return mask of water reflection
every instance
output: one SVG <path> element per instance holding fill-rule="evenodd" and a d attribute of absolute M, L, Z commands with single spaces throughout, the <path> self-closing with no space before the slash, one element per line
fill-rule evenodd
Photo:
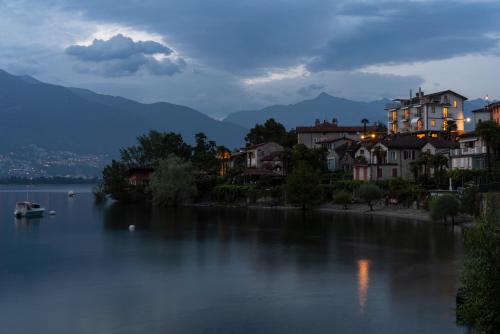
<path fill-rule="evenodd" d="M 66 191 L 54 194 L 34 193 L 35 200 L 57 212 L 56 216 L 43 218 L 36 224 L 12 223 L 11 209 L 22 194 L 0 193 L 0 322 L 11 334 L 26 333 L 77 334 L 90 332 L 111 334 L 126 333 L 305 333 L 399 333 L 404 326 L 406 333 L 462 333 L 454 324 L 453 304 L 462 252 L 461 236 L 440 226 L 389 219 L 295 211 L 200 208 L 163 209 L 113 204 L 94 206 L 91 194 L 83 194 L 69 201 Z M 131 223 L 138 228 L 133 234 L 127 230 Z"/>
<path fill-rule="evenodd" d="M 358 288 L 359 302 L 360 310 L 362 314 L 365 312 L 365 308 L 367 300 L 368 290 L 370 281 L 369 272 L 370 268 L 370 264 L 369 260 L 365 259 L 357 260 L 358 270 Z"/>

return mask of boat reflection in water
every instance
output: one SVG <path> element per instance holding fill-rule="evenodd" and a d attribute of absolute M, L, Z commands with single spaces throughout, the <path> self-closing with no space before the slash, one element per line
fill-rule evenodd
<path fill-rule="evenodd" d="M 361 259 L 357 261 L 358 269 L 358 286 L 359 304 L 361 313 L 363 314 L 365 310 L 370 280 L 370 272 L 369 274 L 370 266 L 370 261 L 366 259 Z"/>

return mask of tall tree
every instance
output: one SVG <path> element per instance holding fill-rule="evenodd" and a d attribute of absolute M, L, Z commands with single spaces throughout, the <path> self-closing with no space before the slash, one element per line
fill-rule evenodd
<path fill-rule="evenodd" d="M 280 123 L 271 118 L 267 120 L 264 124 L 258 124 L 253 128 L 248 133 L 245 138 L 247 145 L 254 145 L 263 143 L 268 142 L 275 142 L 285 147 L 291 147 L 297 142 L 295 131 L 287 131 L 285 127 Z"/>
<path fill-rule="evenodd" d="M 173 154 L 184 160 L 188 160 L 191 156 L 191 147 L 183 141 L 182 135 L 173 132 L 163 133 L 154 130 L 145 135 L 137 137 L 138 145 L 122 149 L 121 154 L 122 161 L 129 167 L 156 167 L 160 159 L 165 159 L 171 154 Z"/>
<path fill-rule="evenodd" d="M 285 187 L 286 199 L 289 203 L 300 206 L 303 210 L 318 202 L 321 196 L 321 191 L 318 172 L 313 169 L 306 163 L 303 162 L 298 165 L 288 177 Z"/>
<path fill-rule="evenodd" d="M 364 117 L 361 121 L 361 122 L 363 125 L 364 134 L 366 134 L 367 130 L 367 125 L 369 122 L 369 120 L 365 118 Z"/>
<path fill-rule="evenodd" d="M 217 155 L 218 149 L 215 141 L 209 141 L 204 133 L 197 133 L 195 136 L 195 145 L 193 148 L 193 152 L 191 160 L 195 170 L 202 171 L 206 172 L 210 174 L 214 174 L 217 170 L 218 166 L 218 162 Z"/>
<path fill-rule="evenodd" d="M 129 198 L 128 168 L 124 163 L 114 160 L 110 164 L 106 166 L 103 171 L 103 182 L 102 184 L 103 192 L 110 195 L 114 199 L 120 201 L 127 201 Z"/>

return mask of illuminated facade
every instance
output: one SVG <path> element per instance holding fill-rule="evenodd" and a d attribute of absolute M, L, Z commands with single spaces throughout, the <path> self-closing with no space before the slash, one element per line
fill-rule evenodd
<path fill-rule="evenodd" d="M 463 107 L 467 98 L 457 93 L 450 90 L 425 95 L 420 89 L 415 96 L 410 95 L 410 99 L 397 99 L 392 103 L 386 106 L 388 117 L 388 134 L 405 133 L 419 133 L 427 132 L 436 133 L 451 130 L 459 134 L 464 132 L 465 121 Z M 448 128 L 453 125 L 452 129 Z"/>

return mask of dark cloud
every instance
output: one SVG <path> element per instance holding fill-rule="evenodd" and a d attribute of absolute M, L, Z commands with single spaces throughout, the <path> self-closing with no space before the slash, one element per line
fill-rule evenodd
<path fill-rule="evenodd" d="M 118 9 L 112 0 L 93 0 L 70 2 L 61 0 L 68 8 L 80 10 L 91 19 L 106 22 L 118 22 L 130 26 L 143 27 L 166 36 L 186 53 L 208 65 L 240 75 L 248 75 L 261 72 L 264 68 L 277 67 L 283 68 L 305 62 L 313 72 L 327 69 L 346 70 L 376 64 L 441 59 L 469 53 L 489 52 L 495 48 L 498 39 L 492 37 L 492 33 L 498 35 L 500 28 L 500 3 L 489 1 L 482 2 L 462 1 L 388 1 L 306 0 L 202 1 L 194 0 L 148 1 L 148 7 L 131 0 L 123 0 Z"/>
<path fill-rule="evenodd" d="M 152 41 L 134 41 L 129 37 L 119 34 L 108 40 L 103 40 L 95 39 L 90 46 L 75 45 L 69 46 L 65 51 L 67 54 L 81 61 L 76 68 L 81 72 L 98 73 L 110 76 L 119 76 L 130 75 L 135 73 L 142 69 L 146 70 L 155 75 L 172 75 L 180 72 L 187 65 L 181 57 L 174 60 L 165 57 L 161 60 L 154 59 L 153 55 L 159 54 L 167 57 L 173 53 L 171 49 L 162 44 Z"/>
<path fill-rule="evenodd" d="M 304 97 L 309 97 L 321 90 L 323 90 L 327 86 L 323 84 L 310 84 L 310 85 L 303 87 L 302 87 L 297 90 L 297 94 Z"/>
<path fill-rule="evenodd" d="M 334 36 L 322 47 L 312 52 L 313 60 L 308 63 L 308 70 L 315 71 L 330 69 L 341 70 L 356 69 L 364 66 L 385 63 L 394 64 L 421 61 L 437 60 L 469 54 L 492 53 L 497 47 L 500 40 L 497 32 L 500 28 L 500 3 L 479 3 L 450 1 L 402 2 L 393 1 L 378 3 L 356 3 L 343 6 L 338 15 L 360 22 L 360 28 L 345 36 Z"/>

